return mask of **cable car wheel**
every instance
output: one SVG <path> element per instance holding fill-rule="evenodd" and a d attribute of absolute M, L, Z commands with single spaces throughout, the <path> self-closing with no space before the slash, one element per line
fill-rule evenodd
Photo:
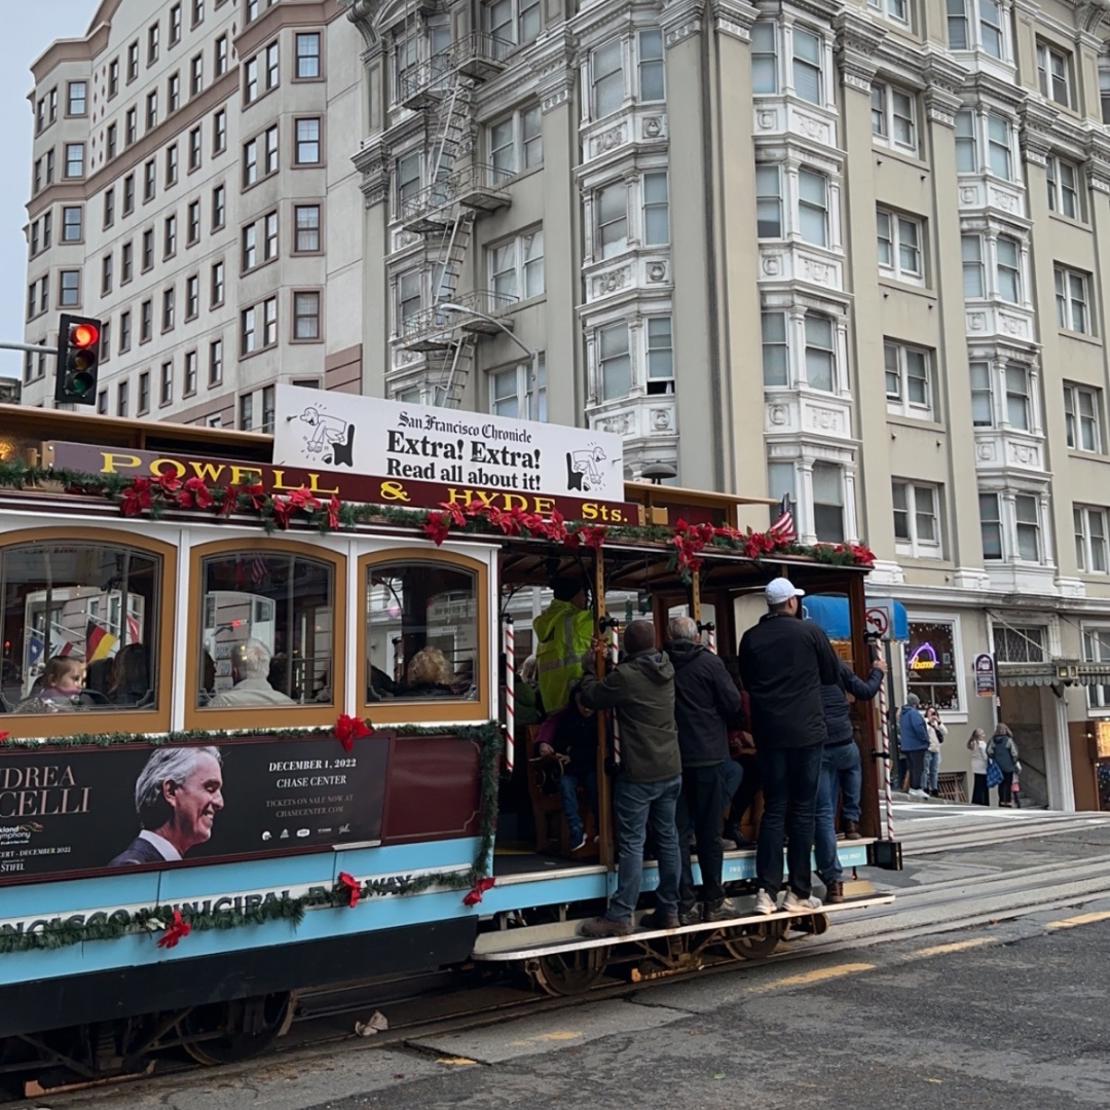
<path fill-rule="evenodd" d="M 287 1030 L 292 1018 L 292 995 L 286 992 L 197 1007 L 188 1011 L 176 1024 L 184 1051 L 195 1061 L 204 1066 L 215 1066 L 244 1060 L 258 1054 L 270 1045 L 275 1038 Z"/>
<path fill-rule="evenodd" d="M 751 960 L 760 959 L 770 955 L 776 948 L 781 940 L 785 931 L 784 921 L 776 920 L 765 924 L 740 926 L 722 931 L 721 944 L 733 958 Z"/>
<path fill-rule="evenodd" d="M 609 947 L 596 947 L 540 956 L 526 962 L 525 970 L 534 984 L 550 996 L 560 997 L 575 995 L 588 991 L 602 976 L 608 963 Z"/>

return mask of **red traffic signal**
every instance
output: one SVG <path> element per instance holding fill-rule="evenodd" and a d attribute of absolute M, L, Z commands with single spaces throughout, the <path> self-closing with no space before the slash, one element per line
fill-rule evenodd
<path fill-rule="evenodd" d="M 95 347 L 99 343 L 100 335 L 99 327 L 93 323 L 82 323 L 71 326 L 70 343 L 73 347 L 83 350 Z"/>
<path fill-rule="evenodd" d="M 55 401 L 91 405 L 95 404 L 102 326 L 99 320 L 62 314 L 59 321 L 59 327 Z"/>

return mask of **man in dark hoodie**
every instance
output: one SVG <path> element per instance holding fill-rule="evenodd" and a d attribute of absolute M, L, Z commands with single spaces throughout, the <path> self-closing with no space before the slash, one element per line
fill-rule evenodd
<path fill-rule="evenodd" d="M 656 846 L 659 875 L 655 914 L 644 923 L 653 928 L 675 928 L 679 924 L 677 908 L 680 871 L 680 856 L 676 823 L 676 807 L 681 789 L 681 763 L 675 721 L 674 668 L 666 655 L 657 649 L 654 624 L 644 619 L 629 623 L 624 636 L 625 659 L 602 680 L 594 675 L 594 655 L 587 655 L 578 695 L 583 705 L 596 710 L 616 709 L 620 726 L 621 764 L 614 788 L 614 810 L 619 842 L 618 884 L 605 916 L 584 923 L 580 931 L 587 936 L 623 936 L 632 933 L 642 878 L 644 845 L 649 822 Z"/>
<path fill-rule="evenodd" d="M 729 757 L 728 729 L 738 727 L 742 713 L 741 697 L 722 660 L 698 641 L 697 623 L 689 617 L 675 617 L 669 622 L 667 652 L 675 670 L 675 712 L 682 763 L 682 792 L 678 806 L 678 823 L 682 868 L 680 891 L 680 917 L 682 924 L 721 920 L 738 915 L 723 894 L 722 875 L 721 821 L 726 801 L 721 767 Z M 701 907 L 697 906 L 688 839 L 693 827 L 702 882 Z"/>

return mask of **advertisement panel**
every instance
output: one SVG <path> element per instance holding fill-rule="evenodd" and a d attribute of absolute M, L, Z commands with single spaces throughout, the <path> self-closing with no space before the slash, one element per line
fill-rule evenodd
<path fill-rule="evenodd" d="M 0 759 L 0 884 L 45 877 L 82 876 L 135 867 L 154 868 L 324 850 L 335 844 L 373 842 L 380 839 L 389 746 L 388 737 L 365 737 L 348 753 L 333 738 L 278 739 L 261 736 L 162 746 L 132 744 L 104 747 L 11 749 Z"/>

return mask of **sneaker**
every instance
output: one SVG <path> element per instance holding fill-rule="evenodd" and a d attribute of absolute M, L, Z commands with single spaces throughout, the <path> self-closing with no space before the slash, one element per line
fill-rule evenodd
<path fill-rule="evenodd" d="M 572 844 L 570 850 L 572 853 L 580 850 L 587 846 L 588 840 L 584 832 L 580 837 L 576 838 L 572 836 L 571 839 Z"/>
<path fill-rule="evenodd" d="M 679 910 L 679 923 L 683 926 L 687 926 L 699 924 L 703 921 L 701 906 L 696 904 L 688 908 Z"/>
<path fill-rule="evenodd" d="M 831 881 L 826 884 L 826 896 L 825 901 L 829 904 L 834 904 L 841 903 L 845 900 L 844 891 L 844 885 L 842 881 Z"/>
<path fill-rule="evenodd" d="M 584 921 L 578 928 L 578 932 L 581 936 L 598 938 L 609 937 L 621 937 L 630 935 L 633 931 L 632 921 L 626 920 L 616 921 L 605 916 Z"/>
<path fill-rule="evenodd" d="M 766 890 L 760 890 L 757 895 L 754 907 L 754 912 L 764 915 L 768 915 L 777 912 L 778 907 L 775 901 Z"/>
<path fill-rule="evenodd" d="M 845 821 L 845 838 L 849 840 L 856 840 L 861 839 L 858 822 L 849 820 Z"/>
<path fill-rule="evenodd" d="M 912 798 L 923 799 L 928 798 L 928 794 L 924 790 L 911 788 L 908 793 L 908 796 Z"/>
<path fill-rule="evenodd" d="M 684 924 L 677 913 L 665 913 L 659 910 L 654 910 L 643 917 L 639 924 L 640 929 L 655 930 L 667 930 L 680 928 L 680 924 Z M 697 923 L 696 920 L 690 923 Z"/>
<path fill-rule="evenodd" d="M 730 851 L 735 850 L 737 846 L 735 840 L 726 836 L 719 837 L 720 846 L 723 851 Z"/>
<path fill-rule="evenodd" d="M 815 896 L 801 897 L 791 890 L 787 894 L 783 906 L 784 912 L 801 913 L 810 913 L 820 909 L 822 905 L 821 900 Z"/>
<path fill-rule="evenodd" d="M 741 913 L 730 899 L 726 898 L 718 902 L 705 904 L 703 918 L 704 922 L 717 922 L 730 920 L 740 917 Z"/>

